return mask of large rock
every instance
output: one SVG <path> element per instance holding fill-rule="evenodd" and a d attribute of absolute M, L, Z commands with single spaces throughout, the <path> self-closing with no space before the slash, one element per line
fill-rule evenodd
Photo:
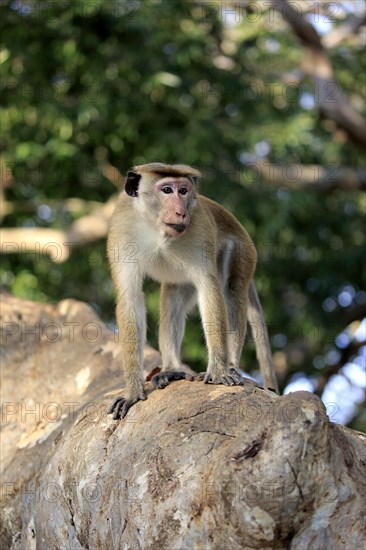
<path fill-rule="evenodd" d="M 91 308 L 80 302 L 66 300 L 55 306 L 37 304 L 3 296 L 2 313 L 3 346 L 2 351 L 2 547 L 15 550 L 36 549 L 211 549 L 361 549 L 365 541 L 362 521 L 365 493 L 365 436 L 329 422 L 321 401 L 310 393 L 300 391 L 281 398 L 249 381 L 242 387 L 225 387 L 185 381 L 175 382 L 165 389 L 153 391 L 147 382 L 148 399 L 135 405 L 123 421 L 114 421 L 106 413 L 112 398 L 118 394 L 123 380 L 117 338 L 101 322 Z M 160 355 L 149 347 L 145 350 L 145 375 L 160 364 Z"/>

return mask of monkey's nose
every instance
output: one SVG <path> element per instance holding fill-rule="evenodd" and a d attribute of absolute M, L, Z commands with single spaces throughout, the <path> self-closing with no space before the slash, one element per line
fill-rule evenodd
<path fill-rule="evenodd" d="M 186 216 L 186 211 L 184 210 L 178 210 L 180 211 L 176 211 L 176 214 L 177 216 L 182 218 L 183 220 Z"/>

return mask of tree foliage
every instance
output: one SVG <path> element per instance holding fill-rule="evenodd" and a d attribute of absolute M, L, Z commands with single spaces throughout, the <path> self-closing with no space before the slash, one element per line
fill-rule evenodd
<path fill-rule="evenodd" d="M 1 4 L 3 30 L 0 57 L 2 71 L 1 156 L 4 228 L 55 228 L 64 231 L 109 200 L 129 166 L 150 161 L 183 162 L 197 166 L 205 173 L 200 190 L 229 208 L 242 222 L 257 245 L 259 257 L 256 279 L 268 322 L 275 360 L 282 388 L 304 384 L 335 404 L 341 420 L 362 427 L 358 411 L 363 399 L 361 384 L 362 321 L 366 311 L 363 275 L 365 170 L 361 139 L 355 137 L 350 126 L 362 120 L 365 93 L 364 18 L 361 3 L 341 1 L 331 3 L 251 2 L 235 3 L 157 0 L 132 1 L 108 0 L 45 2 L 18 0 Z M 101 238 L 71 248 L 66 261 L 54 261 L 44 244 L 30 251 L 21 238 L 14 243 L 4 231 L 2 271 L 2 283 L 17 296 L 53 302 L 69 296 L 87 301 L 111 324 L 114 318 L 114 296 L 105 254 L 105 240 Z M 204 368 L 206 355 L 197 317 L 189 323 L 182 358 L 197 368 Z M 148 282 L 149 340 L 156 344 L 158 293 L 156 285 Z M 253 337 L 242 357 L 248 372 L 255 365 Z M 328 71 L 328 82 L 319 81 L 318 66 Z M 289 18 L 289 7 L 297 9 L 298 18 Z M 319 56 L 319 66 L 314 60 L 314 50 Z M 349 119 L 338 119 L 344 111 Z"/>

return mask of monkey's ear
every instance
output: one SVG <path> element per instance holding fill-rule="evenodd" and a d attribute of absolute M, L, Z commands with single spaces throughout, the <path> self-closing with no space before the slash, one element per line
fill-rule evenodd
<path fill-rule="evenodd" d="M 139 181 L 141 177 L 141 175 L 135 172 L 129 171 L 127 175 L 127 176 L 125 184 L 125 190 L 128 195 L 132 197 L 137 197 L 138 193 Z"/>
<path fill-rule="evenodd" d="M 197 177 L 195 176 L 190 176 L 191 181 L 192 181 L 194 186 L 198 185 L 197 184 Z"/>

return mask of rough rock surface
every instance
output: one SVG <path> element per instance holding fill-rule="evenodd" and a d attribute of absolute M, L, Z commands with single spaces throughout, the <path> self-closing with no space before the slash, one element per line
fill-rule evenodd
<path fill-rule="evenodd" d="M 36 549 L 155 549 L 159 550 L 248 549 L 362 549 L 366 543 L 363 519 L 365 495 L 365 435 L 329 422 L 321 400 L 308 392 L 298 392 L 281 397 L 261 389 L 249 381 L 243 388 L 205 385 L 201 382 L 177 381 L 165 389 L 153 391 L 147 382 L 148 399 L 132 408 L 124 420 L 116 422 L 106 412 L 112 398 L 119 393 L 122 377 L 117 340 L 87 305 L 69 299 L 52 306 L 23 301 L 3 295 L 1 312 L 2 334 L 2 434 L 1 547 L 15 550 Z M 149 347 L 145 350 L 145 375 L 160 364 L 160 355 Z"/>

